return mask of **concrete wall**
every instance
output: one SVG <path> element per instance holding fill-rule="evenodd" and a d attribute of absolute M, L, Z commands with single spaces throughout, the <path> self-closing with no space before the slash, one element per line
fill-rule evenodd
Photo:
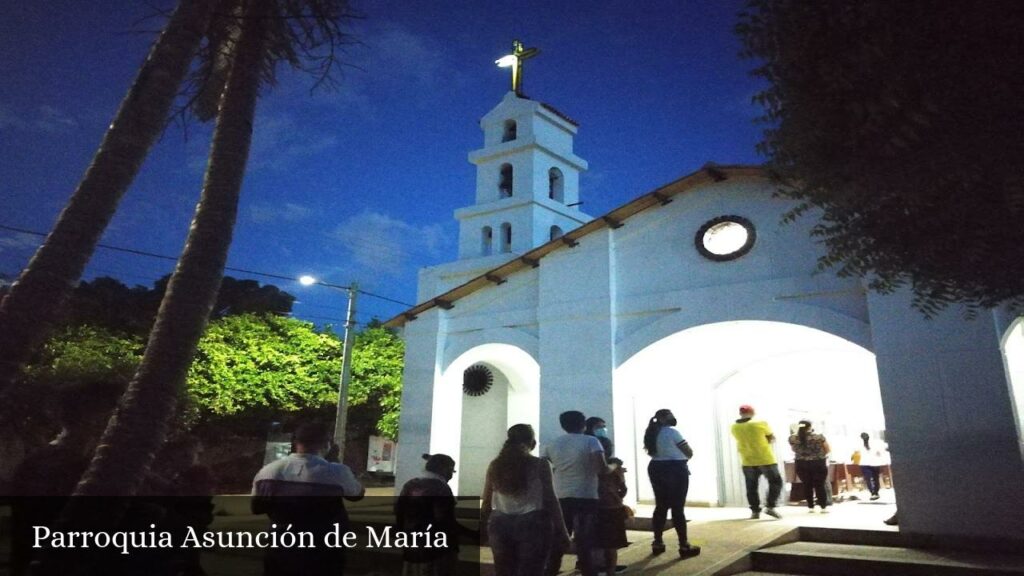
<path fill-rule="evenodd" d="M 994 326 L 992 315 L 983 313 L 972 320 L 965 319 L 963 309 L 953 308 L 930 320 L 911 308 L 911 296 L 905 291 L 892 295 L 869 294 L 870 315 L 884 405 L 887 413 L 888 438 L 899 505 L 901 531 L 912 534 L 1024 539 L 1024 473 L 1017 427 L 999 343 L 1001 334 Z"/>

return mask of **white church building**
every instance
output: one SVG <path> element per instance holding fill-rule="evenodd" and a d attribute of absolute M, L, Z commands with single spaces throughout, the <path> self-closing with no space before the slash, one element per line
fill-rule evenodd
<path fill-rule="evenodd" d="M 809 234 L 813 217 L 781 223 L 793 202 L 773 196 L 773 185 L 759 167 L 710 165 L 596 218 L 579 211 L 579 176 L 588 166 L 572 149 L 578 124 L 550 106 L 509 92 L 481 121 L 484 147 L 468 154 L 477 171 L 475 202 L 454 212 L 459 224 L 458 260 L 420 271 L 417 305 L 386 324 L 402 328 L 406 349 L 397 480 L 400 484 L 421 470 L 420 453 L 446 452 L 457 460 L 456 492 L 465 495 L 480 494 L 486 465 L 495 457 L 511 424 L 533 424 L 542 444 L 561 434 L 557 415 L 572 408 L 607 420 L 617 454 L 626 464 L 631 498 L 652 500 L 641 439 L 648 420 L 660 408 L 672 408 L 694 452 L 689 502 L 714 506 L 745 506 L 742 476 L 729 428 L 741 404 L 752 404 L 777 432 L 779 462 L 790 457 L 785 438 L 792 423 L 807 417 L 830 438 L 840 460 L 853 451 L 859 432 L 883 433 L 891 452 L 902 530 L 905 534 L 1024 540 L 1024 447 L 1021 430 L 1024 407 L 1024 323 L 1004 311 L 984 312 L 969 320 L 956 308 L 928 320 L 910 306 L 909 295 L 869 293 L 860 279 L 842 279 L 816 268 L 823 249 Z"/>

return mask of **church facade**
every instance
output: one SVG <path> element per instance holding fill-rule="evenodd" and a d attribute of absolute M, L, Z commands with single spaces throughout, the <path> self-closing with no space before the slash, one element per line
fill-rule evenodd
<path fill-rule="evenodd" d="M 861 431 L 884 436 L 891 450 L 902 531 L 915 534 L 1024 540 L 1024 445 L 1021 441 L 1021 417 L 1024 413 L 1024 379 L 1024 326 L 1004 309 L 968 318 L 958 309 L 927 320 L 911 307 L 907 293 L 881 295 L 867 291 L 861 278 L 840 278 L 816 268 L 822 249 L 809 234 L 813 217 L 781 223 L 792 202 L 773 196 L 773 186 L 758 167 L 710 165 L 594 219 L 579 210 L 579 175 L 588 165 L 572 151 L 577 124 L 554 108 L 511 92 L 481 120 L 485 145 L 468 157 L 478 167 L 475 203 L 454 213 L 460 225 L 459 260 L 420 271 L 418 305 L 387 322 L 403 329 L 406 351 L 397 481 L 402 483 L 420 470 L 419 453 L 444 452 L 457 459 L 459 473 L 452 483 L 460 495 L 480 494 L 487 463 L 497 455 L 508 427 L 521 421 L 535 426 L 542 444 L 561 434 L 557 415 L 575 409 L 607 420 L 618 457 L 624 460 L 632 498 L 652 499 L 642 447 L 643 430 L 656 409 L 671 408 L 694 451 L 689 499 L 695 504 L 744 506 L 742 475 L 728 429 L 740 404 L 752 404 L 777 432 L 779 462 L 787 459 L 789 425 L 807 417 L 831 439 L 835 458 L 844 460 Z"/>

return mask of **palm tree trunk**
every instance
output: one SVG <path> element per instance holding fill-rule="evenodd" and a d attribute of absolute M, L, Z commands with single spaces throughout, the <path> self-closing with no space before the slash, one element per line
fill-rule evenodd
<path fill-rule="evenodd" d="M 185 248 L 168 285 L 141 364 L 114 416 L 110 421 L 90 466 L 76 489 L 76 495 L 105 495 L 128 496 L 134 494 L 155 453 L 165 438 L 167 422 L 174 411 L 179 394 L 184 388 L 189 366 L 217 295 L 232 238 L 238 203 L 251 141 L 253 119 L 260 85 L 262 61 L 266 44 L 267 0 L 250 0 L 217 117 L 201 199 L 197 207 Z"/>
<path fill-rule="evenodd" d="M 170 109 L 209 22 L 214 3 L 210 0 L 181 0 L 178 7 L 147 57 L 107 131 L 90 165 L 50 234 L 0 304 L 0 393 L 8 389 L 24 363 L 48 335 L 65 301 L 76 283 L 116 209 L 118 203 L 132 182 L 148 152 L 163 130 Z"/>

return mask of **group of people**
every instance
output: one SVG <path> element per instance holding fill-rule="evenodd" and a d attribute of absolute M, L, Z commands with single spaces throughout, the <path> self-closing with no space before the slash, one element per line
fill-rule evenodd
<path fill-rule="evenodd" d="M 529 424 L 516 424 L 508 429 L 505 442 L 487 469 L 482 498 L 481 529 L 490 544 L 497 576 L 554 575 L 560 571 L 564 554 L 575 548 L 577 567 L 584 576 L 611 575 L 627 568 L 618 564 L 618 550 L 628 546 L 625 524 L 631 511 L 622 501 L 626 494 L 625 469 L 615 456 L 604 419 L 569 410 L 558 417 L 564 433 L 540 448 L 539 456 L 532 455 L 537 446 L 536 432 Z M 446 454 L 424 454 L 424 471 L 401 487 L 395 510 L 398 528 L 413 530 L 428 524 L 449 535 L 450 548 L 438 551 L 406 551 L 407 574 L 439 575 L 455 573 L 459 535 L 481 536 L 456 522 L 456 500 L 448 483 L 455 474 L 455 460 Z M 647 471 L 654 494 L 652 555 L 664 553 L 667 548 L 663 535 L 670 512 L 680 557 L 684 559 L 700 555 L 701 549 L 689 542 L 684 506 L 689 488 L 689 462 L 695 452 L 677 427 L 677 420 L 670 409 L 661 409 L 649 420 L 642 443 L 651 459 Z M 301 427 L 295 434 L 295 453 L 264 467 L 254 481 L 255 508 L 275 516 L 284 513 L 273 508 L 273 496 L 318 495 L 360 499 L 364 490 L 346 466 L 328 462 L 317 455 L 329 445 L 325 428 Z M 773 445 L 775 438 L 769 424 L 756 418 L 753 406 L 743 405 L 730 429 L 738 447 L 752 520 L 764 514 L 781 519 L 777 507 L 783 484 Z M 831 502 L 827 484 L 829 443 L 807 420 L 802 420 L 788 440 L 795 456 L 796 473 L 807 490 L 807 506 L 826 512 Z M 873 500 L 878 497 L 878 460 L 885 447 L 864 434 L 860 465 Z M 267 558 L 267 574 L 290 574 L 302 559 Z M 319 510 L 317 517 L 344 518 L 344 506 Z M 763 475 L 769 484 L 764 508 L 758 484 Z M 324 560 L 338 573 L 343 566 L 343 557 Z M 284 520 L 309 522 L 309 517 L 294 516 Z"/>
<path fill-rule="evenodd" d="M 496 458 L 488 466 L 484 484 L 481 521 L 494 557 L 497 576 L 554 575 L 560 571 L 564 554 L 575 548 L 577 567 L 584 576 L 611 575 L 627 569 L 618 563 L 618 550 L 630 545 L 626 537 L 626 520 L 632 512 L 622 501 L 626 493 L 625 470 L 620 459 L 614 457 L 614 447 L 607 434 L 606 422 L 601 417 L 587 417 L 579 411 L 566 411 L 558 417 L 564 433 L 541 448 L 539 457 L 532 454 L 537 446 L 536 432 L 529 424 L 516 424 L 508 429 L 506 439 Z M 649 472 L 656 499 L 652 553 L 657 555 L 667 550 L 662 536 L 669 511 L 671 511 L 681 559 L 700 555 L 700 547 L 689 544 L 683 507 L 690 482 L 687 462 L 694 453 L 675 427 L 676 421 L 670 410 L 659 410 L 649 423 L 644 445 L 652 458 Z M 399 494 L 399 507 L 408 507 L 407 498 L 425 492 L 426 481 L 434 480 L 446 486 L 451 474 L 438 476 L 430 470 L 430 462 L 444 458 L 453 472 L 455 463 L 448 455 L 430 455 L 423 476 L 408 481 Z M 431 563 L 438 566 L 450 560 L 438 558 Z"/>
<path fill-rule="evenodd" d="M 626 568 L 617 564 L 617 550 L 628 545 L 625 528 L 627 511 L 623 504 L 626 488 L 622 461 L 613 457 L 613 446 L 607 435 L 605 420 L 598 417 L 587 418 L 578 410 L 560 414 L 560 424 L 565 433 L 542 447 L 540 458 L 531 454 L 537 444 L 535 432 L 529 424 L 517 424 L 509 428 L 506 440 L 498 455 L 488 466 L 484 486 L 481 521 L 486 528 L 497 575 L 558 574 L 564 556 L 574 539 L 579 568 L 584 575 L 613 574 Z"/>
<path fill-rule="evenodd" d="M 758 519 L 762 510 L 759 491 L 759 481 L 762 474 L 768 481 L 767 505 L 763 512 L 777 519 L 781 517 L 776 509 L 783 485 L 772 444 L 775 439 L 770 426 L 762 420 L 756 420 L 754 408 L 748 404 L 739 408 L 740 416 L 732 425 L 731 432 L 737 443 L 746 484 L 747 497 L 752 519 Z M 794 434 L 790 435 L 788 442 L 793 452 L 796 475 L 805 488 L 806 501 L 810 512 L 814 512 L 816 504 L 822 513 L 827 513 L 832 501 L 828 481 L 828 456 L 833 451 L 825 436 L 815 431 L 812 422 L 806 419 L 799 421 Z M 888 464 L 888 452 L 884 442 L 877 440 L 872 444 L 870 435 L 865 432 L 860 435 L 864 449 L 856 451 L 852 457 L 859 466 L 871 500 L 879 499 L 880 484 L 879 479 L 881 467 Z"/>

